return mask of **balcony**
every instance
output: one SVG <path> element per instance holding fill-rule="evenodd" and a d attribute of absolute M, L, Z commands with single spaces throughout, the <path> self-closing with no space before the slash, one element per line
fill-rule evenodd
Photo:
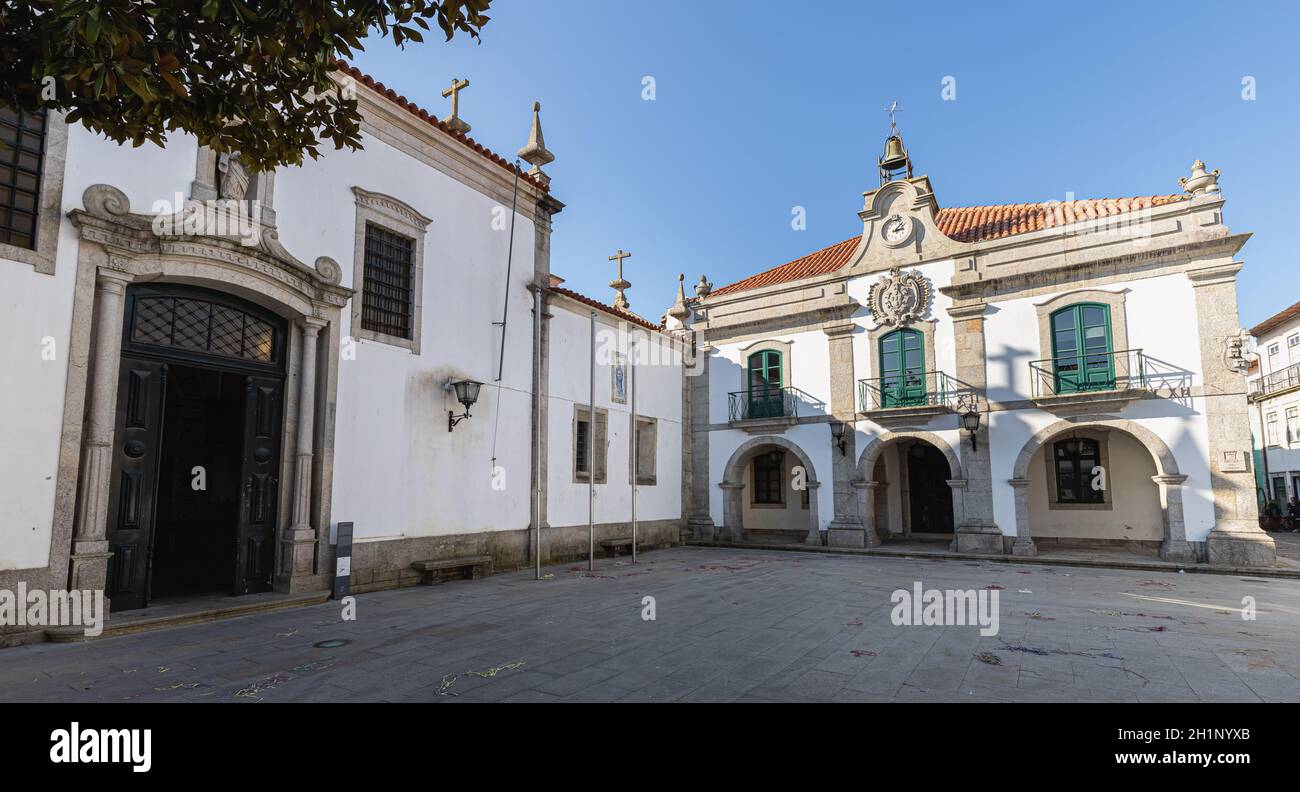
<path fill-rule="evenodd" d="M 939 415 L 958 412 L 961 406 L 975 397 L 975 390 L 943 372 L 937 371 L 919 372 L 908 371 L 880 378 L 858 380 L 860 415 L 887 427 L 923 423 Z"/>
<path fill-rule="evenodd" d="M 1300 388 L 1300 362 L 1258 378 L 1249 385 L 1248 400 L 1254 402 Z"/>
<path fill-rule="evenodd" d="M 1141 349 L 1110 352 L 1090 352 L 1030 362 L 1031 396 L 1036 406 L 1065 414 L 1118 409 L 1137 399 L 1150 398 L 1155 395 L 1151 379 L 1151 365 Z"/>
<path fill-rule="evenodd" d="M 732 426 L 752 432 L 780 431 L 784 428 L 795 424 L 799 416 L 801 403 L 807 408 L 821 403 L 799 389 L 791 387 L 778 388 L 761 388 L 729 393 L 729 422 Z"/>

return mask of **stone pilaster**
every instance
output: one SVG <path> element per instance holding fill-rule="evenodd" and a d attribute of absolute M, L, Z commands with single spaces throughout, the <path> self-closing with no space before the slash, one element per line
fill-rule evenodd
<path fill-rule="evenodd" d="M 870 547 L 880 546 L 881 542 L 875 526 L 875 506 L 876 492 L 884 486 L 881 482 L 858 479 L 851 483 L 855 491 L 858 504 L 859 515 L 863 522 L 864 538 L 864 547 Z"/>
<path fill-rule="evenodd" d="M 1029 498 L 1028 489 L 1030 485 L 1030 480 L 1026 478 L 1016 478 L 1007 481 L 1014 491 L 1016 522 L 1017 531 L 1012 546 L 1012 554 L 1016 556 L 1033 556 L 1037 554 L 1036 547 L 1030 534 L 1029 517 Z"/>
<path fill-rule="evenodd" d="M 690 485 L 690 514 L 688 524 L 695 540 L 712 541 L 717 537 L 717 528 L 710 514 L 709 403 L 710 399 L 709 384 L 710 355 L 715 349 L 707 344 L 700 344 L 695 351 L 693 363 L 685 372 L 690 396 L 690 461 L 692 473 Z M 739 525 L 739 514 L 732 524 Z"/>
<path fill-rule="evenodd" d="M 827 545 L 834 547 L 866 547 L 866 532 L 858 508 L 858 493 L 852 485 L 857 476 L 856 463 L 856 419 L 852 338 L 856 326 L 849 320 L 823 326 L 823 331 L 828 337 L 831 405 L 830 410 L 832 419 L 844 425 L 843 448 L 833 447 L 831 453 L 834 514 L 827 531 Z M 828 429 L 828 440 L 835 446 L 833 435 Z M 810 535 L 808 541 L 812 544 L 814 538 Z M 820 544 L 820 535 L 815 542 Z"/>
<path fill-rule="evenodd" d="M 82 444 L 79 501 L 71 558 L 69 590 L 103 590 L 106 584 L 108 562 L 111 556 L 106 534 L 112 465 L 125 291 L 132 278 L 128 273 L 102 267 L 97 270 L 94 298 L 94 327 L 91 380 L 88 401 L 87 422 Z"/>
<path fill-rule="evenodd" d="M 723 481 L 717 485 L 723 490 L 724 512 L 724 527 L 720 530 L 716 529 L 710 519 L 708 525 L 708 533 L 707 538 L 697 533 L 695 538 L 710 541 L 716 538 L 722 541 L 733 542 L 739 542 L 743 540 L 742 522 L 743 518 L 742 512 L 743 506 L 739 494 L 744 488 L 744 484 Z M 816 495 L 814 491 L 810 496 Z"/>
<path fill-rule="evenodd" d="M 994 520 L 989 436 L 991 416 L 986 412 L 972 444 L 970 436 L 962 436 L 959 450 L 966 483 L 962 491 L 962 515 L 957 517 L 954 547 L 959 552 L 1000 554 L 1004 552 L 1001 533 Z M 956 355 L 955 377 L 959 387 L 970 388 L 980 409 L 986 404 L 986 355 L 984 325 L 987 305 L 982 303 L 953 304 L 947 311 L 954 324 L 954 339 Z"/>
<path fill-rule="evenodd" d="M 325 323 L 315 318 L 305 318 L 301 328 L 301 354 L 299 372 L 299 393 L 296 429 L 295 471 L 292 498 L 292 521 L 282 537 L 280 583 L 285 590 L 294 591 L 294 578 L 312 575 L 317 538 L 316 528 L 311 525 L 311 482 L 314 448 L 316 393 L 317 339 Z"/>
<path fill-rule="evenodd" d="M 1225 357 L 1225 344 L 1240 333 L 1236 294 L 1236 275 L 1242 265 L 1236 261 L 1189 271 L 1186 275 L 1193 284 L 1199 331 L 1205 418 L 1208 432 L 1211 481 L 1216 523 L 1206 541 L 1207 559 L 1210 564 L 1232 566 L 1273 566 L 1276 562 L 1275 543 L 1259 526 L 1254 477 L 1249 468 L 1240 471 L 1225 463 L 1229 457 L 1243 456 L 1248 459 L 1252 457 L 1248 406 L 1243 372 L 1231 367 Z"/>
<path fill-rule="evenodd" d="M 1163 560 L 1185 563 L 1197 563 L 1197 554 L 1186 540 L 1182 495 L 1182 485 L 1188 478 L 1184 475 L 1158 475 L 1151 478 L 1159 487 L 1162 509 L 1165 521 L 1165 539 L 1161 546 L 1160 553 Z"/>

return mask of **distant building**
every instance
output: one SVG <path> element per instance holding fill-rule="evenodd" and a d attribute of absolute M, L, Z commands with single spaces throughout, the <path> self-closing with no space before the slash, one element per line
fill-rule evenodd
<path fill-rule="evenodd" d="M 1261 508 L 1271 500 L 1284 510 L 1291 496 L 1300 496 L 1300 302 L 1264 320 L 1249 330 L 1254 339 L 1258 363 L 1250 373 L 1248 381 L 1251 426 L 1255 448 L 1260 449 L 1257 481 Z"/>

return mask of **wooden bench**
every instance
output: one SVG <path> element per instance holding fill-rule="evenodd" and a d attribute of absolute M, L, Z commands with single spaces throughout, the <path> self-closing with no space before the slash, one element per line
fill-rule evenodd
<path fill-rule="evenodd" d="M 464 570 L 462 577 L 466 579 L 476 579 L 492 572 L 492 556 L 483 555 L 433 560 L 418 561 L 411 564 L 411 568 L 422 575 L 422 584 L 431 585 L 437 580 L 437 572 L 452 569 Z"/>
<path fill-rule="evenodd" d="M 630 554 L 633 540 L 630 538 L 621 538 L 619 539 L 612 539 L 599 542 L 599 544 L 605 552 L 607 557 L 616 557 L 623 552 Z"/>

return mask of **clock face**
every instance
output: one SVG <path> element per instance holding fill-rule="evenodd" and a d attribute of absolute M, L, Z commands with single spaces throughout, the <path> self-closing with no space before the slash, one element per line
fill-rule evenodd
<path fill-rule="evenodd" d="M 897 244 L 906 240 L 910 234 L 911 228 L 910 219 L 901 215 L 892 215 L 885 220 L 882 229 L 882 238 L 886 243 Z"/>

